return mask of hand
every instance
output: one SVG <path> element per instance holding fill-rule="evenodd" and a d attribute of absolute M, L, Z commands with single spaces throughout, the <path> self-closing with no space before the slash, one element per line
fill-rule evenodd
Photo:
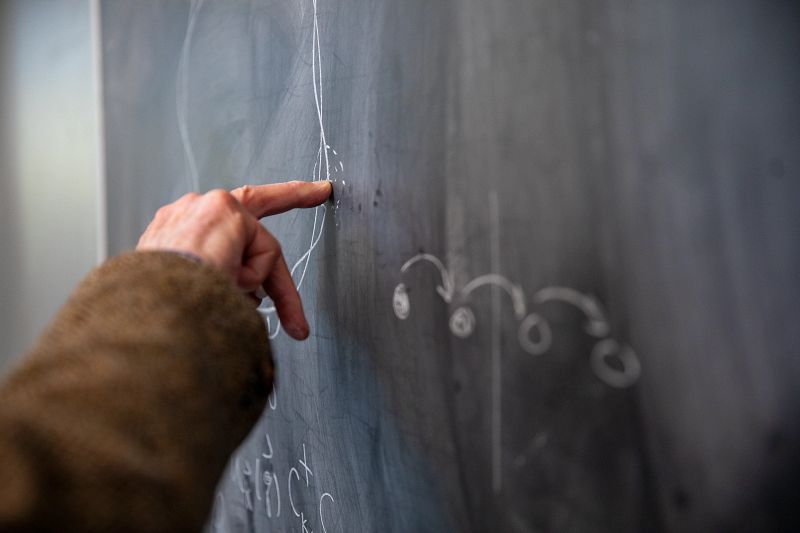
<path fill-rule="evenodd" d="M 257 220 L 263 217 L 281 213 L 296 208 L 310 208 L 324 203 L 333 191 L 329 181 L 307 182 L 299 181 L 267 185 L 242 187 L 231 192 L 216 190 L 203 194 L 191 193 L 160 209 L 139 240 L 136 250 L 162 250 L 186 252 L 195 255 L 229 275 L 243 291 L 253 295 L 261 286 L 273 300 L 282 325 L 293 338 L 301 340 L 308 336 L 309 330 L 300 298 L 278 242 Z"/>

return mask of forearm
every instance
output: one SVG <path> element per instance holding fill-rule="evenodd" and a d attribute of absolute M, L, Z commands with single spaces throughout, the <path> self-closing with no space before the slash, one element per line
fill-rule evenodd
<path fill-rule="evenodd" d="M 99 268 L 84 281 L 33 350 L 0 389 L 0 530 L 50 528 L 62 530 L 199 530 L 210 508 L 214 487 L 232 450 L 240 443 L 260 415 L 272 384 L 272 363 L 264 326 L 251 304 L 221 272 L 170 253 L 134 254 L 118 258 Z"/>

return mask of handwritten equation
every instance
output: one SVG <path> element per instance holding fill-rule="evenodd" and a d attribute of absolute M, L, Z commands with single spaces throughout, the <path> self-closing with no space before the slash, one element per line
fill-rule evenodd
<path fill-rule="evenodd" d="M 520 286 L 501 275 L 492 273 L 474 278 L 460 289 L 456 289 L 452 276 L 441 260 L 434 255 L 423 253 L 410 258 L 400 269 L 401 276 L 417 264 L 429 264 L 437 269 L 442 280 L 435 290 L 446 304 L 459 303 L 450 315 L 448 324 L 452 335 L 465 340 L 474 333 L 476 326 L 475 313 L 466 302 L 475 291 L 483 287 L 497 287 L 507 294 L 518 323 L 517 338 L 521 349 L 534 356 L 546 354 L 551 349 L 553 336 L 550 324 L 541 314 L 528 311 L 525 293 Z M 620 343 L 609 336 L 611 328 L 605 311 L 595 297 L 567 287 L 545 287 L 534 294 L 533 302 L 539 306 L 549 303 L 558 303 L 571 306 L 582 312 L 586 319 L 582 329 L 589 335 L 598 339 L 591 351 L 589 358 L 591 367 L 595 375 L 606 384 L 615 388 L 626 388 L 636 384 L 641 374 L 641 366 L 637 355 L 630 346 Z M 411 313 L 411 303 L 407 286 L 401 282 L 394 288 L 393 301 L 394 314 L 401 320 L 407 320 Z M 610 363 L 616 357 L 617 365 Z"/>
<path fill-rule="evenodd" d="M 236 457 L 230 472 L 230 480 L 238 489 L 242 504 L 248 512 L 260 512 L 272 521 L 288 515 L 301 533 L 313 533 L 315 524 L 319 526 L 318 532 L 328 533 L 325 518 L 330 519 L 336 500 L 330 492 L 322 492 L 319 498 L 313 497 L 314 507 L 310 512 L 299 503 L 298 492 L 304 489 L 313 489 L 311 482 L 314 474 L 307 451 L 306 444 L 302 443 L 302 454 L 286 470 L 278 472 L 272 461 L 274 454 L 268 433 L 264 433 L 265 448 L 259 456 L 249 459 L 241 456 Z M 217 532 L 223 529 L 222 518 L 226 503 L 224 495 L 220 490 L 216 498 L 212 521 L 212 525 Z"/>
<path fill-rule="evenodd" d="M 301 533 L 313 533 L 316 527 L 323 533 L 328 533 L 328 526 L 335 511 L 336 499 L 332 493 L 315 487 L 312 481 L 315 477 L 315 472 L 306 443 L 301 443 L 301 452 L 290 461 L 278 461 L 269 432 L 263 432 L 259 438 L 261 445 L 249 457 L 243 452 L 237 453 L 229 470 L 230 481 L 238 492 L 241 504 L 248 512 L 261 514 L 271 521 L 290 519 Z M 223 525 L 227 502 L 223 490 L 218 490 L 211 521 L 214 531 L 224 531 Z M 269 397 L 269 410 L 277 410 L 276 389 Z M 309 499 L 313 502 L 313 510 L 308 505 Z M 288 465 L 281 468 L 278 464 Z"/>

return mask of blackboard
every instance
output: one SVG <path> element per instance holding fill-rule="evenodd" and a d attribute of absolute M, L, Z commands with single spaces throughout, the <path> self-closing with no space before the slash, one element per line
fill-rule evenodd
<path fill-rule="evenodd" d="M 295 179 L 333 179 L 336 197 L 325 206 L 264 222 L 282 241 L 309 315 L 313 335 L 305 344 L 288 340 L 265 305 L 278 366 L 277 395 L 221 480 L 208 528 L 220 531 L 514 531 L 775 531 L 796 528 L 800 480 L 800 237 L 800 7 L 792 1 L 537 0 L 257 0 L 105 1 L 101 12 L 109 229 L 112 253 L 132 247 L 157 208 L 189 191 Z"/>

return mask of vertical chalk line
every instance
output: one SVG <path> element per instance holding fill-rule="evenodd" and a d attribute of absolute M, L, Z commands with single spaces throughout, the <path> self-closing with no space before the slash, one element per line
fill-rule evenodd
<path fill-rule="evenodd" d="M 326 179 L 330 179 L 329 147 L 326 138 L 323 117 L 323 96 L 322 63 L 318 16 L 318 11 L 317 0 L 313 0 L 313 38 L 314 48 L 312 51 L 312 73 L 314 80 L 314 90 L 320 129 L 320 150 L 324 155 L 326 174 Z"/>
<path fill-rule="evenodd" d="M 205 0 L 191 0 L 187 28 L 180 55 L 176 82 L 176 110 L 178 125 L 187 171 L 187 191 L 199 192 L 199 174 L 188 128 L 189 62 L 192 42 L 198 16 Z M 320 132 L 320 138 L 317 159 L 313 172 L 313 182 L 323 179 L 322 165 L 325 164 L 325 179 L 330 180 L 331 173 L 329 157 L 330 147 L 327 143 L 323 115 L 323 90 L 322 83 L 323 73 L 317 0 L 312 0 L 313 10 L 312 45 L 312 74 L 315 104 Z M 315 207 L 312 231 L 308 250 L 292 265 L 291 272 L 293 277 L 299 266 L 304 266 L 297 284 L 297 290 L 301 288 L 306 275 L 312 253 L 319 242 L 324 228 L 326 216 L 326 206 Z M 269 316 L 277 311 L 272 307 L 259 309 L 266 316 L 268 328 L 270 323 Z M 270 333 L 270 338 L 274 338 L 281 332 L 281 326 L 279 321 L 276 330 Z M 305 8 L 301 13 L 305 17 Z"/>
<path fill-rule="evenodd" d="M 330 168 L 329 153 L 330 147 L 327 143 L 323 114 L 323 92 L 322 81 L 323 71 L 318 14 L 318 0 L 312 0 L 313 10 L 312 43 L 312 76 L 315 104 L 319 126 L 319 145 L 317 159 L 312 172 L 313 181 L 319 181 L 323 179 L 323 162 L 325 167 L 325 179 L 330 180 Z M 292 265 L 289 273 L 293 276 L 302 263 L 302 271 L 296 286 L 299 291 L 302 286 L 310 263 L 312 253 L 319 242 L 324 228 L 327 208 L 323 205 L 315 208 L 311 237 L 308 250 Z M 275 306 L 260 309 L 260 312 L 266 315 L 268 328 L 270 325 L 269 315 L 276 312 Z M 279 321 L 276 330 L 268 334 L 271 339 L 277 337 L 282 328 Z M 320 217 L 320 208 L 322 213 Z"/>
<path fill-rule="evenodd" d="M 501 326 L 500 319 L 501 292 L 499 287 L 492 286 L 492 312 L 491 357 L 491 395 L 492 415 L 491 419 L 492 481 L 492 488 L 495 493 L 499 493 L 502 487 L 502 450 L 501 446 L 502 412 L 501 340 L 500 333 Z M 490 195 L 491 253 L 491 272 L 500 272 L 499 208 L 497 192 L 493 190 Z"/>
<path fill-rule="evenodd" d="M 176 109 L 179 131 L 185 160 L 188 170 L 187 188 L 189 192 L 199 192 L 199 176 L 188 130 L 188 121 L 189 63 L 189 57 L 192 39 L 196 22 L 197 16 L 205 0 L 191 0 L 188 23 L 179 61 L 176 85 Z"/>
<path fill-rule="evenodd" d="M 320 144 L 318 152 L 318 157 L 314 172 L 314 181 L 320 181 L 322 177 L 322 155 L 324 152 L 326 179 L 330 179 L 330 168 L 328 156 L 328 147 L 325 132 L 323 114 L 322 61 L 319 29 L 317 0 L 313 0 L 312 62 L 312 77 L 316 107 L 320 131 Z M 308 251 L 296 262 L 291 271 L 292 275 L 298 265 L 305 260 L 304 267 L 297 285 L 298 290 L 301 288 L 310 262 L 311 253 L 318 243 L 324 227 L 326 210 L 325 205 L 315 208 L 311 241 Z M 317 226 L 320 208 L 324 209 L 319 228 L 319 235 L 317 235 Z"/>

